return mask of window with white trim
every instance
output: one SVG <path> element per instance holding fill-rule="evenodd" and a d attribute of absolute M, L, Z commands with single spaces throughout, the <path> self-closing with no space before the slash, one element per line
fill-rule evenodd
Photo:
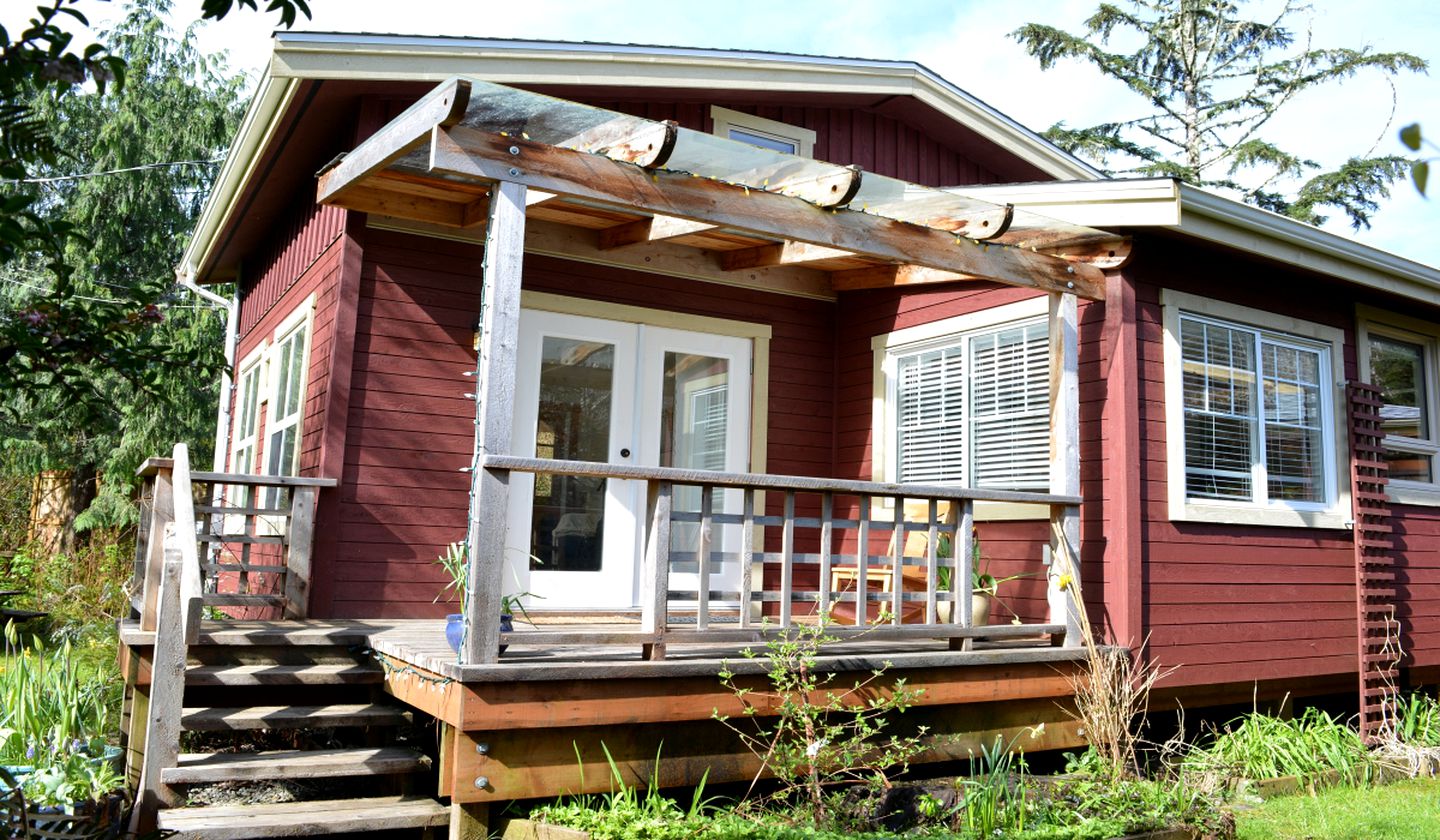
<path fill-rule="evenodd" d="M 236 391 L 237 397 L 235 425 L 235 442 L 232 450 L 231 469 L 237 473 L 251 473 L 255 471 L 258 439 L 258 423 L 263 352 L 263 348 L 254 358 L 241 368 Z"/>
<path fill-rule="evenodd" d="M 281 476 L 296 475 L 300 438 L 300 423 L 305 401 L 305 369 L 307 353 L 308 321 L 302 320 L 291 328 L 288 333 L 278 339 L 271 353 L 271 375 L 272 391 L 267 414 L 267 434 L 265 474 Z"/>
<path fill-rule="evenodd" d="M 889 442 L 884 480 L 911 483 L 946 483 L 993 489 L 1047 491 L 1049 484 L 1049 326 L 1043 316 L 987 325 L 886 347 L 882 367 L 886 382 L 886 407 L 883 433 Z"/>
<path fill-rule="evenodd" d="M 711 106 L 711 115 L 714 135 L 771 150 L 806 157 L 813 157 L 816 134 L 813 130 L 717 106 Z"/>
<path fill-rule="evenodd" d="M 1336 388 L 1332 365 L 1340 353 L 1344 334 L 1333 328 L 1166 291 L 1166 409 L 1172 518 L 1338 527 L 1343 524 L 1337 445 L 1342 436 L 1335 422 Z"/>
<path fill-rule="evenodd" d="M 1440 505 L 1440 477 L 1436 471 L 1436 458 L 1440 453 L 1440 425 L 1437 421 L 1437 373 L 1440 369 L 1440 326 L 1400 315 L 1362 307 L 1360 312 L 1359 353 L 1361 377 L 1380 389 L 1383 403 L 1381 414 L 1385 437 L 1385 458 L 1389 467 L 1389 494 L 1393 500 L 1405 503 Z"/>

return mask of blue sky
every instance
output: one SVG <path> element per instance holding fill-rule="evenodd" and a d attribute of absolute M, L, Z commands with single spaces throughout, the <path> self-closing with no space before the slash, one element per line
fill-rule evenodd
<path fill-rule="evenodd" d="M 681 0 L 632 7 L 582 0 L 310 0 L 315 17 L 297 29 L 576 40 L 761 50 L 918 61 L 1022 123 L 1040 131 L 1059 119 L 1076 126 L 1137 115 L 1137 102 L 1125 89 L 1075 62 L 1044 73 L 1007 34 L 1026 22 L 1041 22 L 1078 32 L 1098 0 L 1009 0 L 735 0 L 704 2 Z M 1437 64 L 1434 74 L 1398 79 L 1393 100 L 1390 86 L 1375 73 L 1294 100 L 1268 134 L 1277 143 L 1333 167 L 1352 154 L 1404 152 L 1395 135 L 1400 125 L 1419 120 L 1440 134 L 1440 12 L 1424 0 L 1314 0 L 1311 34 L 1315 46 L 1373 47 L 1383 51 L 1406 50 Z M 1429 264 L 1440 266 L 1440 196 L 1427 202 L 1407 182 L 1397 184 L 1368 231 L 1355 233 L 1338 218 L 1327 229 Z M 235 12 L 226 21 L 205 27 L 201 36 L 207 49 L 229 51 L 232 68 L 258 74 L 268 56 L 272 16 Z M 1282 3 L 1262 0 L 1243 8 L 1257 19 L 1276 13 Z M 113 4 L 88 1 L 81 4 L 97 22 L 115 14 Z M 200 0 L 175 0 L 178 20 L 197 12 Z M 1394 126 L 1382 131 L 1393 110 Z"/>

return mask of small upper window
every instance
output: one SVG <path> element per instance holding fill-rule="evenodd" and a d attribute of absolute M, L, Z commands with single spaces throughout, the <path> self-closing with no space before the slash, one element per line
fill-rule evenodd
<path fill-rule="evenodd" d="M 1362 309 L 1360 327 L 1360 365 L 1362 377 L 1380 389 L 1383 403 L 1381 414 L 1385 437 L 1385 458 L 1388 464 L 1389 493 L 1393 500 L 1407 503 L 1440 504 L 1440 480 L 1436 460 L 1440 453 L 1440 426 L 1437 421 L 1437 364 L 1440 360 L 1440 326 L 1386 312 Z"/>
<path fill-rule="evenodd" d="M 715 135 L 774 151 L 806 157 L 812 157 L 816 135 L 813 130 L 736 111 L 718 106 L 712 106 L 711 114 Z"/>

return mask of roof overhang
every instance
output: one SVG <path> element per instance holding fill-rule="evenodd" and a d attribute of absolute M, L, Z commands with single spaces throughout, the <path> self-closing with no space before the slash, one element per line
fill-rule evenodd
<path fill-rule="evenodd" d="M 576 226 L 599 230 L 598 248 L 667 240 L 705 249 L 724 272 L 763 266 L 810 266 L 829 272 L 835 291 L 907 284 L 981 280 L 1101 300 L 1105 288 L 1102 267 L 1120 264 L 1128 250 L 1115 234 L 1041 217 L 1015 208 L 807 158 L 772 151 L 681 127 L 474 79 L 456 77 L 442 83 L 319 175 L 318 201 L 359 211 L 461 229 L 485 224 L 491 188 L 503 181 L 529 187 L 531 208 L 552 215 L 558 207 Z"/>
<path fill-rule="evenodd" d="M 989 201 L 1008 202 L 1018 208 L 1080 225 L 1139 231 L 1145 228 L 1171 230 L 1184 236 L 1414 300 L 1440 306 L 1440 270 L 1290 218 L 1167 178 L 946 188 L 952 192 Z"/>
<path fill-rule="evenodd" d="M 181 271 L 198 280 L 209 277 L 219 249 L 218 234 L 237 223 L 237 205 L 250 176 L 270 144 L 300 81 L 321 80 L 437 83 L 455 74 L 506 84 L 560 87 L 583 85 L 712 91 L 913 98 L 968 130 L 1001 147 L 1047 176 L 1064 179 L 1096 179 L 1101 173 L 917 63 L 788 55 L 758 52 L 480 39 L 298 32 L 280 32 L 276 34 L 274 52 L 181 260 Z"/>

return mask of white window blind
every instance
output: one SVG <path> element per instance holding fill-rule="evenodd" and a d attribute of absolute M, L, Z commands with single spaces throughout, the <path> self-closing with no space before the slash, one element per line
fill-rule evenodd
<path fill-rule="evenodd" d="M 1049 487 L 1049 398 L 1048 333 L 1044 320 L 954 337 L 945 345 L 902 354 L 896 357 L 894 398 L 897 452 L 896 480 L 906 483 L 961 483 L 979 487 L 1043 491 Z"/>
<path fill-rule="evenodd" d="M 1326 409 L 1322 386 L 1329 364 L 1327 349 L 1266 332 L 1186 315 L 1181 317 L 1186 495 L 1191 498 L 1252 502 L 1326 503 L 1324 439 Z"/>
<path fill-rule="evenodd" d="M 971 338 L 970 409 L 970 450 L 973 463 L 972 484 L 976 487 L 1046 491 L 1049 486 L 1049 400 L 1048 333 L 1045 323 L 1032 323 Z"/>

